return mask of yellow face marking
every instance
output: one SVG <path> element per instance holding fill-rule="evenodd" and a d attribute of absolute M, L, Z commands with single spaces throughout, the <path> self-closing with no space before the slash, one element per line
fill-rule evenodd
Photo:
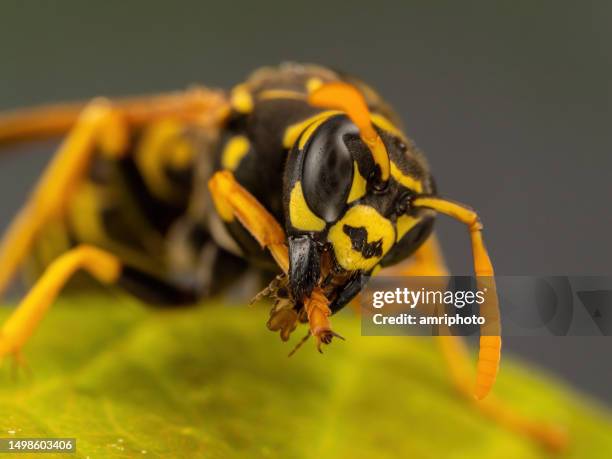
<path fill-rule="evenodd" d="M 397 232 L 397 242 L 421 220 L 409 215 L 401 215 L 397 220 L 396 224 Z"/>
<path fill-rule="evenodd" d="M 313 78 L 308 79 L 306 85 L 307 90 L 309 93 L 314 91 L 323 85 L 323 81 L 319 78 L 315 77 L 311 77 Z"/>
<path fill-rule="evenodd" d="M 253 99 L 251 94 L 248 88 L 245 84 L 236 85 L 231 92 L 230 102 L 232 107 L 237 111 L 244 114 L 249 113 L 253 110 Z"/>
<path fill-rule="evenodd" d="M 257 97 L 260 100 L 289 99 L 302 100 L 307 100 L 307 95 L 303 93 L 297 91 L 280 89 L 271 89 L 269 90 L 265 90 L 258 94 Z"/>
<path fill-rule="evenodd" d="M 222 153 L 221 159 L 222 167 L 227 170 L 234 171 L 239 165 L 244 156 L 248 153 L 250 146 L 249 139 L 245 136 L 238 135 L 231 138 L 227 143 Z"/>
<path fill-rule="evenodd" d="M 310 125 L 320 119 L 320 118 L 327 119 L 330 117 L 341 113 L 340 111 L 335 111 L 332 110 L 328 111 L 324 111 L 304 120 L 289 126 L 286 130 L 283 139 L 283 146 L 288 149 L 292 147 L 305 129 Z"/>
<path fill-rule="evenodd" d="M 390 249 L 395 241 L 395 230 L 392 223 L 381 215 L 372 207 L 362 205 L 358 205 L 351 208 L 329 231 L 328 240 L 333 246 L 336 258 L 341 267 L 347 270 L 368 270 L 373 268 Z M 354 249 L 352 240 L 345 231 L 345 225 L 355 228 L 364 228 L 367 233 L 367 243 L 375 243 L 380 240 L 382 244 L 382 252 L 380 256 L 374 256 L 367 258 L 360 252 Z"/>
<path fill-rule="evenodd" d="M 302 189 L 301 182 L 298 181 L 294 186 L 290 194 L 289 215 L 291 224 L 297 229 L 305 231 L 322 231 L 325 227 L 325 221 L 314 214 L 307 204 L 304 197 Z"/>
<path fill-rule="evenodd" d="M 371 113 L 371 121 L 378 127 L 401 139 L 406 140 L 406 137 L 404 133 L 392 123 L 389 119 L 382 115 L 378 113 Z"/>
<path fill-rule="evenodd" d="M 394 162 L 391 162 L 391 174 L 395 180 L 405 187 L 418 193 L 422 193 L 422 183 L 416 179 L 403 173 L 397 166 Z"/>
<path fill-rule="evenodd" d="M 354 168 L 353 179 L 347 202 L 350 203 L 364 196 L 366 193 L 367 182 L 360 173 L 358 167 L 357 163 L 358 162 L 354 161 Z"/>

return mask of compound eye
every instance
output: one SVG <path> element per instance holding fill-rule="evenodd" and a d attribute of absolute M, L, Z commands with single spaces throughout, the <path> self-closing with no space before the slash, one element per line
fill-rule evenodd
<path fill-rule="evenodd" d="M 353 177 L 353 161 L 352 156 L 344 140 L 345 129 L 340 124 L 330 120 L 322 125 L 317 129 L 308 145 L 303 164 L 302 181 L 304 196 L 311 210 L 317 215 L 329 223 L 336 220 L 344 213 Z"/>

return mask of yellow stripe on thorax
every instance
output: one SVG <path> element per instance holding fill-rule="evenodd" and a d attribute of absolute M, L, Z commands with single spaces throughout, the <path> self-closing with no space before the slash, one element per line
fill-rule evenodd
<path fill-rule="evenodd" d="M 230 103 L 233 108 L 240 113 L 246 114 L 251 112 L 253 110 L 254 104 L 252 96 L 250 90 L 246 84 L 241 84 L 234 87 L 231 92 L 230 99 Z"/>
<path fill-rule="evenodd" d="M 303 100 L 303 101 L 307 100 L 307 95 L 298 91 L 281 89 L 268 89 L 260 92 L 257 96 L 257 100 L 269 100 L 282 99 Z"/>
<path fill-rule="evenodd" d="M 222 167 L 227 170 L 234 171 L 239 165 L 244 156 L 248 153 L 250 146 L 249 139 L 245 136 L 239 135 L 231 138 L 224 147 L 221 158 Z"/>
<path fill-rule="evenodd" d="M 309 93 L 314 91 L 323 85 L 323 81 L 319 78 L 315 77 L 311 77 L 313 78 L 308 79 L 306 83 L 306 88 Z"/>

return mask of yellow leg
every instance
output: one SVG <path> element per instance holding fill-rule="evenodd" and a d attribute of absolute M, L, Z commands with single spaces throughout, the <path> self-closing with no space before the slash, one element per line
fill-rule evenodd
<path fill-rule="evenodd" d="M 27 203 L 10 226 L 0 244 L 0 298 L 5 291 L 19 266 L 29 252 L 37 234 L 49 221 L 61 216 L 65 209 L 72 192 L 79 183 L 86 172 L 93 155 L 97 152 L 112 157 L 117 157 L 123 154 L 127 148 L 128 138 L 127 126 L 120 111 L 114 110 L 105 100 L 95 100 L 83 111 L 75 126 L 63 143 L 58 152 L 43 175 Z"/>
<path fill-rule="evenodd" d="M 216 209 L 223 220 L 230 223 L 235 217 L 248 230 L 261 246 L 268 249 L 277 263 L 284 273 L 288 273 L 289 265 L 288 249 L 285 242 L 286 238 L 283 229 L 273 216 L 245 189 L 236 181 L 232 173 L 228 171 L 219 171 L 209 180 L 209 187 Z M 320 288 L 316 286 L 310 298 L 304 299 L 305 308 L 308 315 L 311 333 L 316 338 L 320 348 L 321 343 L 328 344 L 333 336 L 339 336 L 331 331 L 329 320 L 330 313 L 329 302 L 325 297 Z"/>
<path fill-rule="evenodd" d="M 80 269 L 86 270 L 101 282 L 109 284 L 117 281 L 121 271 L 121 264 L 116 256 L 91 246 L 83 245 L 69 251 L 58 258 L 49 266 L 43 275 L 0 329 L 0 358 L 10 354 L 18 360 L 20 351 L 34 331 L 48 309 L 72 275 Z"/>
<path fill-rule="evenodd" d="M 195 87 L 185 91 L 150 95 L 124 99 L 113 100 L 113 105 L 121 111 L 131 128 L 138 128 L 157 120 L 167 118 L 177 119 L 202 126 L 216 125 L 225 119 L 230 110 L 230 104 L 223 92 L 200 87 Z M 63 135 L 74 127 L 87 104 L 77 102 L 37 107 L 5 113 L 0 113 L 0 145 L 46 137 Z"/>
<path fill-rule="evenodd" d="M 531 420 L 520 415 L 493 395 L 489 395 L 485 400 L 475 400 L 472 393 L 473 370 L 469 353 L 464 341 L 460 338 L 449 334 L 445 336 L 436 336 L 437 341 L 448 368 L 453 384 L 458 391 L 483 414 L 504 427 L 533 439 L 553 450 L 561 450 L 567 443 L 566 435 L 559 429 L 554 426 Z M 435 236 L 431 236 L 411 258 L 408 264 L 388 268 L 385 273 L 407 276 L 445 276 L 449 275 L 444 259 Z"/>

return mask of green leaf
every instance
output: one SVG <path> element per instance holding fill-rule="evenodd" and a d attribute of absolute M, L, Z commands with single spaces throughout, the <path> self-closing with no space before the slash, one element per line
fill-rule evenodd
<path fill-rule="evenodd" d="M 284 344 L 266 329 L 266 307 L 249 308 L 210 302 L 194 309 L 152 310 L 133 300 L 111 294 L 63 298 L 53 308 L 24 350 L 30 371 L 13 378 L 5 367 L 0 379 L 0 437 L 77 437 L 77 454 L 55 457 L 126 458 L 140 457 L 271 458 L 536 458 L 549 457 L 539 446 L 486 420 L 452 390 L 443 362 L 431 338 L 360 337 L 359 320 L 349 313 L 334 317 L 333 325 L 348 341 L 336 341 L 320 356 L 309 341 L 293 358 L 286 357 L 293 344 Z M 551 378 L 542 376 L 505 358 L 495 390 L 498 396 L 532 418 L 556 422 L 569 428 L 572 444 L 565 457 L 586 458 L 612 457 L 612 423 L 609 415 Z M 294 340 L 306 330 L 297 330 Z"/>

